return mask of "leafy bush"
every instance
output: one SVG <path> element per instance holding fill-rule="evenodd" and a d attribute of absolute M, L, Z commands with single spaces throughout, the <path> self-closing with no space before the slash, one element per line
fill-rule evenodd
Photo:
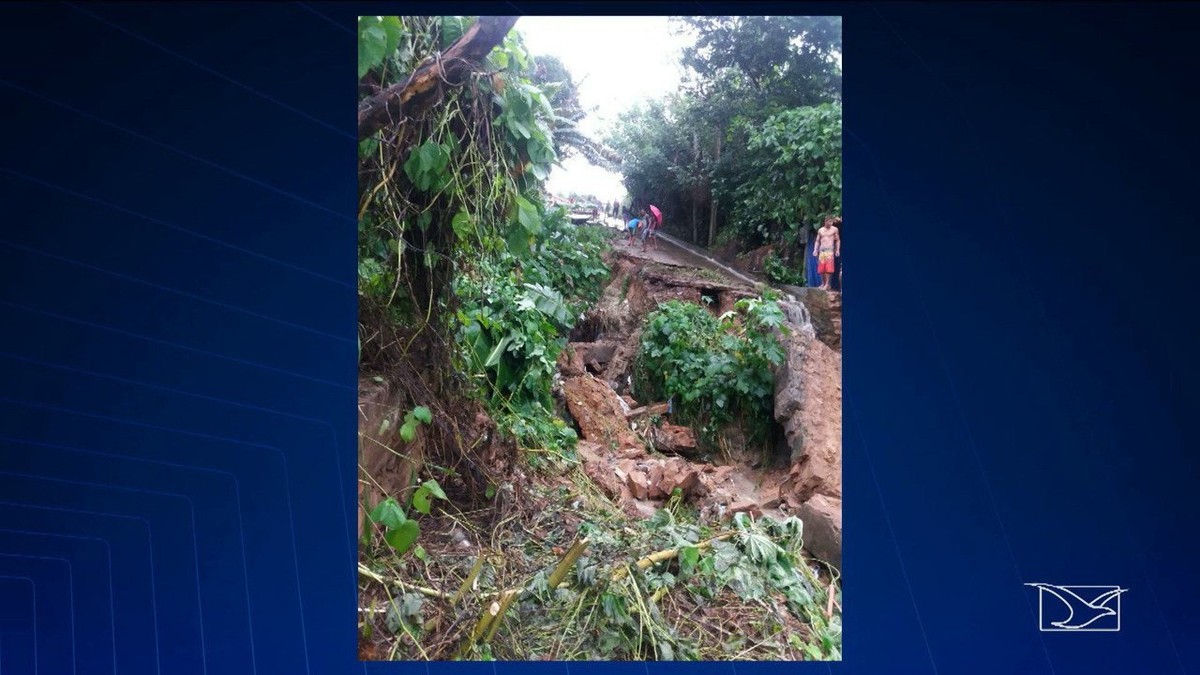
<path fill-rule="evenodd" d="M 379 503 L 368 516 L 371 522 L 382 525 L 384 529 L 384 540 L 399 554 L 404 554 L 411 548 L 420 535 L 420 527 L 418 521 L 402 507 L 394 497 L 388 497 Z M 431 514 L 433 499 L 448 499 L 439 483 L 434 480 L 427 480 L 412 493 L 410 506 L 412 510 L 426 515 Z"/>
<path fill-rule="evenodd" d="M 575 432 L 553 418 L 551 392 L 557 357 L 566 344 L 566 337 L 584 308 L 598 297 L 609 272 L 601 258 L 607 244 L 602 230 L 571 226 L 562 208 L 544 212 L 537 206 L 539 236 L 527 253 L 502 252 L 496 259 L 481 261 L 473 273 L 456 281 L 456 292 L 463 305 L 459 311 L 459 343 L 467 370 L 480 381 L 480 388 L 491 407 L 519 440 L 532 447 L 573 448 Z"/>
<path fill-rule="evenodd" d="M 641 337 L 640 349 L 635 365 L 635 396 L 642 400 L 662 400 L 673 397 L 678 420 L 697 427 L 702 438 L 711 439 L 720 428 L 739 418 L 749 421 L 770 420 L 774 382 L 771 366 L 782 363 L 785 354 L 772 329 L 784 327 L 784 313 L 772 298 L 739 300 L 735 310 L 717 318 L 698 305 L 676 301 L 667 302 L 649 316 Z M 766 425 L 750 425 L 754 441 L 765 441 Z"/>
<path fill-rule="evenodd" d="M 763 259 L 763 271 L 768 279 L 773 282 L 801 286 L 807 284 L 803 269 L 804 267 L 803 248 L 797 256 L 800 264 L 792 266 L 788 260 L 780 258 L 773 250 Z"/>
<path fill-rule="evenodd" d="M 732 192 L 734 207 L 733 219 L 746 237 L 790 246 L 797 244 L 801 227 L 820 222 L 825 216 L 841 214 L 842 186 L 842 118 L 840 105 L 824 104 L 820 106 L 788 109 L 768 118 L 760 127 L 751 129 L 747 149 L 747 167 Z"/>

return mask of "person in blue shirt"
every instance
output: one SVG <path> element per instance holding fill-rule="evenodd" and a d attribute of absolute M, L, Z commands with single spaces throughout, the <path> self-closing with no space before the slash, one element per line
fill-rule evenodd
<path fill-rule="evenodd" d="M 626 243 L 631 245 L 634 241 L 636 232 L 641 221 L 637 218 L 633 218 L 627 222 L 627 232 Z"/>

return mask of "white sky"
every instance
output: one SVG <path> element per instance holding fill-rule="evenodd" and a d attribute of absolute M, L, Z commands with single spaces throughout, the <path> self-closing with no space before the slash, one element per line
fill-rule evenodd
<path fill-rule="evenodd" d="M 667 17 L 553 17 L 526 16 L 518 19 L 515 28 L 524 35 L 526 46 L 533 55 L 552 55 L 558 57 L 571 73 L 578 86 L 580 103 L 590 113 L 580 124 L 581 130 L 599 139 L 618 114 L 632 107 L 638 101 L 676 91 L 683 71 L 679 63 L 679 52 L 688 42 L 688 37 L 672 35 Z M 552 170 L 547 184 L 550 191 L 564 196 L 569 193 L 591 194 L 608 201 L 621 198 L 625 193 L 619 174 L 603 171 L 577 156 L 563 161 L 563 165 Z"/>

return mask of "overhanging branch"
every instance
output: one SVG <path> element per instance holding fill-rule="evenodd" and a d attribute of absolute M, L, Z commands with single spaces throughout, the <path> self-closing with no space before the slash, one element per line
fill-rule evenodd
<path fill-rule="evenodd" d="M 358 136 L 360 140 L 370 136 L 388 124 L 423 112 L 439 99 L 444 83 L 456 84 L 473 68 L 484 59 L 493 48 L 499 44 L 515 24 L 518 17 L 480 17 L 441 57 L 429 57 L 403 82 L 391 86 L 361 103 L 358 112 Z"/>

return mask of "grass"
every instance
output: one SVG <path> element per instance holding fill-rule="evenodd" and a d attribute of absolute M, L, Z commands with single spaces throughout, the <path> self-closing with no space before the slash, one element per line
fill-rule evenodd
<path fill-rule="evenodd" d="M 840 590 L 836 573 L 802 555 L 802 525 L 797 521 L 753 520 L 741 514 L 720 530 L 698 521 L 694 508 L 675 499 L 650 520 L 633 520 L 621 513 L 578 468 L 560 464 L 558 475 L 539 475 L 493 528 L 476 525 L 482 514 L 442 513 L 422 523 L 421 550 L 401 557 L 379 545 L 366 549 L 360 567 L 360 633 L 375 655 L 402 660 L 472 659 L 477 660 L 785 660 L 841 659 Z"/>

